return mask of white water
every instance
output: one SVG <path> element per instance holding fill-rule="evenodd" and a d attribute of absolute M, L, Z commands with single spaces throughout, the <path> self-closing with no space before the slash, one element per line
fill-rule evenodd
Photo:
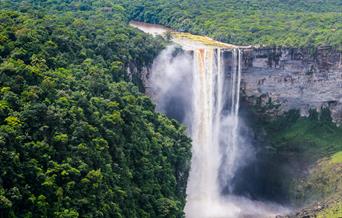
<path fill-rule="evenodd" d="M 238 48 L 233 50 L 233 67 L 230 78 L 226 79 L 221 48 L 202 48 L 194 50 L 194 57 L 192 74 L 193 78 L 192 130 L 191 135 L 193 143 L 191 170 L 188 182 L 187 193 L 187 203 L 185 209 L 186 217 L 227 217 L 240 213 L 240 209 L 231 205 L 225 205 L 226 200 L 221 195 L 221 187 L 227 186 L 229 187 L 240 162 L 239 157 L 239 116 L 238 118 L 241 75 L 241 52 Z"/>
<path fill-rule="evenodd" d="M 194 47 L 192 52 L 174 54 L 176 46 L 168 46 L 158 57 L 154 62 L 149 86 L 152 90 L 152 95 L 157 105 L 157 110 L 170 115 L 181 108 L 185 109 L 181 121 L 188 126 L 189 134 L 192 139 L 192 160 L 187 189 L 187 202 L 185 208 L 186 218 L 227 218 L 250 217 L 273 217 L 284 212 L 284 208 L 274 204 L 249 200 L 249 199 L 228 194 L 222 195 L 223 188 L 227 193 L 232 193 L 233 180 L 239 168 L 245 165 L 254 153 L 253 149 L 240 134 L 242 123 L 239 117 L 239 112 L 242 50 L 236 49 L 229 51 L 211 47 Z M 223 57 L 224 52 L 231 53 L 230 71 Z"/>
<path fill-rule="evenodd" d="M 238 159 L 241 153 L 240 149 L 244 149 L 241 147 L 244 145 L 239 146 L 239 109 L 240 95 L 241 73 L 241 52 L 238 48 L 233 51 L 233 71 L 231 76 L 230 87 L 230 91 L 231 95 L 230 97 L 231 101 L 230 106 L 230 113 L 225 118 L 223 115 L 223 122 L 227 122 L 224 124 L 229 126 L 225 129 L 228 134 L 222 139 L 224 145 L 225 151 L 223 154 L 224 155 L 224 159 L 222 171 L 222 175 L 226 180 L 224 185 L 229 187 L 230 192 L 231 190 L 231 181 L 233 178 L 238 167 L 237 163 L 243 161 Z M 228 99 L 228 96 L 225 96 L 225 99 Z"/>

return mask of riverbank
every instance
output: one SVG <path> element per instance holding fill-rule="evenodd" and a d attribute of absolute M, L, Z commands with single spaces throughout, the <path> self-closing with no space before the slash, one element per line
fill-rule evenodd
<path fill-rule="evenodd" d="M 239 46 L 231 44 L 224 43 L 213 39 L 209 37 L 200 35 L 196 35 L 186 32 L 179 32 L 163 26 L 162 25 L 152 24 L 136 21 L 131 21 L 129 24 L 134 27 L 139 29 L 154 36 L 162 36 L 171 40 L 175 43 L 181 46 L 185 50 L 192 50 L 195 48 L 208 47 L 225 49 L 244 48 L 248 48 L 245 46 Z"/>

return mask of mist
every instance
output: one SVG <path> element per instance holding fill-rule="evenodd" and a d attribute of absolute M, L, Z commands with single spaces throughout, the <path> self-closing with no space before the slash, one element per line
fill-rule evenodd
<path fill-rule="evenodd" d="M 154 61 L 151 72 L 152 72 L 148 82 L 152 98 L 156 105 L 156 110 L 164 113 L 169 117 L 177 120 L 185 124 L 190 128 L 191 122 L 191 110 L 189 110 L 191 107 L 192 90 L 191 86 L 192 82 L 192 74 L 193 62 L 191 54 L 181 50 L 182 49 L 175 45 L 171 45 L 164 49 L 161 53 Z"/>

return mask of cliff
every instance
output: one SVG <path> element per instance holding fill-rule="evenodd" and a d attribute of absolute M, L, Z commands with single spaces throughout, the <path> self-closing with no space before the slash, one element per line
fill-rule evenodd
<path fill-rule="evenodd" d="M 319 47 L 315 49 L 311 48 L 302 49 L 296 48 L 265 48 L 239 47 L 243 50 L 242 71 L 242 80 L 241 84 L 242 92 L 247 102 L 253 105 L 265 106 L 267 114 L 279 115 L 291 109 L 299 109 L 302 116 L 307 116 L 309 109 L 316 109 L 319 111 L 322 107 L 329 108 L 332 114 L 333 120 L 337 123 L 342 123 L 342 57 L 341 52 L 331 47 Z M 173 32 L 173 40 L 176 44 L 180 44 L 186 51 L 190 40 L 193 47 L 197 44 L 194 41 L 205 44 L 212 41 L 212 39 L 189 34 Z M 154 25 L 138 22 L 130 22 L 131 25 L 145 31 L 153 34 L 165 32 L 170 30 L 158 25 Z M 238 47 L 230 45 L 221 47 L 226 51 L 224 56 L 226 69 L 226 73 L 230 74 L 232 63 L 231 50 Z M 143 71 L 141 78 L 146 93 L 153 96 L 149 88 L 149 82 L 150 68 Z M 210 45 L 221 45 L 216 41 Z"/>
<path fill-rule="evenodd" d="M 246 100 L 252 104 L 268 105 L 268 113 L 280 114 L 291 109 L 299 109 L 303 116 L 308 115 L 309 108 L 315 108 L 319 110 L 323 107 L 328 107 L 331 111 L 333 120 L 338 123 L 342 123 L 342 58 L 341 53 L 330 47 L 322 47 L 315 49 L 305 49 L 285 48 L 281 49 L 273 48 L 256 48 L 244 49 L 243 61 L 242 90 Z"/>

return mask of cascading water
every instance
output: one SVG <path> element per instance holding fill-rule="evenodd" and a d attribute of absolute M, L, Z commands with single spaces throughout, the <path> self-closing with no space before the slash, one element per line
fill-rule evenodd
<path fill-rule="evenodd" d="M 244 197 L 234 195 L 235 179 L 240 168 L 250 160 L 255 152 L 248 142 L 248 137 L 239 135 L 244 124 L 239 118 L 239 111 L 242 51 L 238 48 L 230 50 L 206 46 L 193 46 L 190 50 L 180 52 L 176 46 L 169 46 L 162 52 L 154 62 L 149 80 L 149 91 L 159 111 L 184 123 L 188 128 L 188 133 L 192 139 L 192 155 L 191 168 L 187 188 L 187 202 L 184 210 L 187 218 L 211 218 L 266 217 L 271 217 L 285 209 L 273 204 L 250 200 Z"/>
<path fill-rule="evenodd" d="M 225 70 L 222 56 L 222 52 L 220 48 L 201 48 L 193 50 L 193 80 L 192 129 L 191 136 L 193 140 L 193 148 L 191 168 L 188 184 L 187 193 L 187 204 L 185 210 L 187 217 L 226 217 L 227 214 L 223 208 L 221 196 L 222 186 L 230 186 L 231 181 L 237 168 L 238 159 L 238 139 L 239 135 L 238 124 L 239 99 L 241 74 L 241 52 L 238 48 L 233 50 L 233 67 L 230 74 L 230 80 L 225 74 Z"/>
<path fill-rule="evenodd" d="M 199 49 L 194 51 L 193 82 L 193 110 L 192 131 L 191 135 L 193 140 L 192 161 L 190 175 L 188 185 L 188 202 L 198 201 L 209 202 L 216 198 L 219 192 L 217 178 L 219 165 L 220 161 L 219 156 L 219 140 L 217 135 L 219 126 L 221 108 L 218 107 L 222 100 L 218 98 L 219 67 L 221 63 L 217 61 L 221 55 L 218 51 L 216 54 L 217 57 L 215 61 L 215 53 L 214 49 Z"/>
<path fill-rule="evenodd" d="M 207 37 L 200 37 L 202 40 L 193 40 L 189 37 L 176 37 L 171 39 L 182 48 L 173 45 L 169 46 L 155 59 L 151 70 L 151 74 L 145 84 L 148 93 L 156 104 L 159 112 L 165 113 L 168 117 L 176 119 L 187 126 L 188 132 L 192 139 L 192 155 L 191 168 L 187 188 L 187 200 L 184 211 L 187 218 L 232 218 L 249 217 L 258 218 L 275 217 L 275 215 L 287 213 L 289 210 L 277 204 L 251 200 L 244 195 L 249 196 L 248 186 L 254 183 L 249 175 L 241 177 L 244 167 L 251 165 L 255 159 L 255 150 L 250 141 L 252 137 L 247 126 L 239 116 L 241 72 L 241 64 L 243 52 L 235 46 L 219 42 Z M 164 33 L 171 30 L 159 26 L 137 22 L 133 22 L 131 25 L 151 34 Z M 245 183 L 246 178 L 252 180 Z M 245 196 L 236 196 L 235 194 L 242 194 Z M 246 193 L 240 190 L 246 188 Z"/>
<path fill-rule="evenodd" d="M 230 98 L 230 111 L 225 124 L 229 126 L 226 130 L 227 134 L 223 136 L 224 138 L 223 142 L 225 150 L 223 153 L 224 157 L 224 160 L 222 164 L 221 177 L 223 181 L 225 186 L 228 186 L 229 191 L 232 191 L 231 182 L 237 169 L 237 165 L 236 163 L 240 161 L 237 160 L 239 153 L 239 110 L 240 94 L 241 72 L 241 51 L 238 49 L 233 49 L 233 69 L 231 73 L 230 90 L 231 95 Z"/>

